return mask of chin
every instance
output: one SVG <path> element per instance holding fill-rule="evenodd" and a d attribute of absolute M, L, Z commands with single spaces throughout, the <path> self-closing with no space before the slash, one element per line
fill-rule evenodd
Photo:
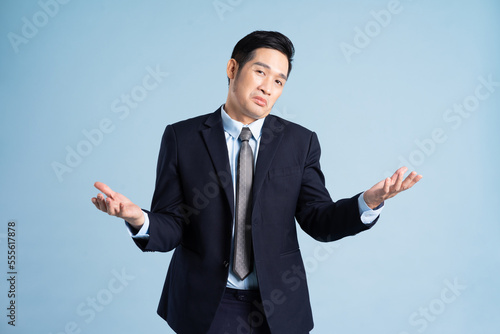
<path fill-rule="evenodd" d="M 248 116 L 255 119 L 259 119 L 263 118 L 267 116 L 267 113 L 249 113 Z"/>
<path fill-rule="evenodd" d="M 265 117 L 269 114 L 271 110 L 267 110 L 260 108 L 257 110 L 249 110 L 248 112 L 248 116 L 252 117 L 256 119 L 264 118 Z"/>

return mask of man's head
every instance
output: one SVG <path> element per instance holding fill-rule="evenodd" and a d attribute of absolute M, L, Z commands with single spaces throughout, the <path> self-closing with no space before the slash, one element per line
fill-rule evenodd
<path fill-rule="evenodd" d="M 232 53 L 231 58 L 236 60 L 240 67 L 242 67 L 255 56 L 255 50 L 259 48 L 265 48 L 277 50 L 284 54 L 288 60 L 288 70 L 286 74 L 288 76 L 292 68 L 292 62 L 295 51 L 293 44 L 286 36 L 278 32 L 270 31 L 255 31 L 242 38 L 235 46 Z"/>
<path fill-rule="evenodd" d="M 291 69 L 291 64 L 294 53 L 294 47 L 290 40 L 280 32 L 256 31 L 242 38 L 236 45 L 227 66 L 227 74 L 229 81 L 229 90 L 225 108 L 229 115 L 234 119 L 247 124 L 257 119 L 262 118 L 268 115 L 277 99 L 280 96 Z"/>

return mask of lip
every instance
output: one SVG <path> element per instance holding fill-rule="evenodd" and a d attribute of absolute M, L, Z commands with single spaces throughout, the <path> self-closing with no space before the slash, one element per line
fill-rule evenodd
<path fill-rule="evenodd" d="M 266 99 L 259 96 L 256 96 L 252 97 L 252 100 L 257 104 L 262 107 L 268 106 L 267 105 L 267 101 Z"/>

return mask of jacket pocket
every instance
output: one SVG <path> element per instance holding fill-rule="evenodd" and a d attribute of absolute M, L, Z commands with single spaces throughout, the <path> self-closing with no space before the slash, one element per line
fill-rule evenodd
<path fill-rule="evenodd" d="M 292 166 L 290 167 L 275 168 L 270 170 L 269 170 L 268 174 L 269 178 L 282 177 L 298 174 L 302 171 L 300 166 Z"/>

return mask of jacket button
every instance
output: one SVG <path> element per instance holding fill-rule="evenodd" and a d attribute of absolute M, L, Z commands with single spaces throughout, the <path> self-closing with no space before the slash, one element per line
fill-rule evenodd
<path fill-rule="evenodd" d="M 224 261 L 223 264 L 225 268 L 226 266 L 226 269 L 229 265 L 229 261 Z"/>

